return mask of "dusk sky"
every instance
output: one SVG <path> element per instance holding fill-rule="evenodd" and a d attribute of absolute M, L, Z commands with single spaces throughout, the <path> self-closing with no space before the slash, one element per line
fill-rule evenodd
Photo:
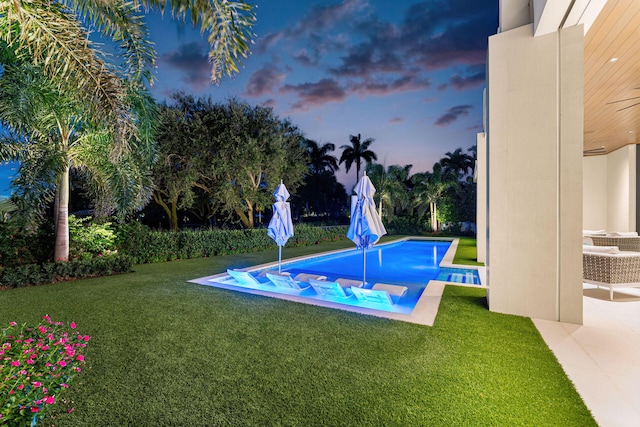
<path fill-rule="evenodd" d="M 332 141 L 336 146 L 335 157 L 341 157 L 340 145 L 349 144 L 349 135 L 361 134 L 363 139 L 376 138 L 370 148 L 378 155 L 378 163 L 389 165 L 413 164 L 412 173 L 428 171 L 446 152 L 475 145 L 475 134 L 482 130 L 482 92 L 484 87 L 487 37 L 497 32 L 498 0 L 429 0 L 425 1 L 355 0 L 316 1 L 282 0 L 257 0 L 257 23 L 254 29 L 256 37 L 251 56 L 243 62 L 244 68 L 234 78 L 225 77 L 218 86 L 210 85 L 210 66 L 207 61 L 208 46 L 197 30 L 179 25 L 168 16 L 150 15 L 147 20 L 158 54 L 157 81 L 151 90 L 157 101 L 162 102 L 177 90 L 196 96 L 211 96 L 213 100 L 223 102 L 230 97 L 237 97 L 250 103 L 268 105 L 282 118 L 288 117 L 307 137 L 321 144 Z M 355 181 L 355 164 L 346 176 L 343 163 L 337 176 L 349 192 Z M 0 168 L 0 195 L 6 187 L 7 166 Z"/>

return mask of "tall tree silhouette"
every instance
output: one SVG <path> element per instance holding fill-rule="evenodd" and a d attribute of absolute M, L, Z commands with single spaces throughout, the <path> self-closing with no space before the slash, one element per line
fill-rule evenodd
<path fill-rule="evenodd" d="M 345 163 L 346 171 L 348 173 L 353 163 L 356 162 L 356 180 L 360 179 L 360 172 L 362 161 L 363 159 L 368 164 L 377 159 L 377 155 L 373 151 L 369 150 L 369 146 L 376 140 L 372 138 L 369 138 L 363 141 L 361 139 L 361 134 L 356 135 L 358 136 L 350 135 L 350 141 L 351 145 L 343 145 L 340 147 L 343 151 L 339 161 L 339 164 Z"/>
<path fill-rule="evenodd" d="M 319 174 L 325 171 L 329 171 L 332 173 L 336 172 L 339 168 L 338 163 L 338 159 L 330 154 L 335 150 L 335 145 L 332 143 L 326 143 L 321 146 L 315 141 L 306 138 L 305 142 L 307 151 L 309 158 L 309 167 L 312 174 Z"/>
<path fill-rule="evenodd" d="M 445 153 L 445 157 L 439 161 L 447 172 L 453 172 L 458 178 L 462 178 L 469 173 L 472 172 L 475 165 L 475 156 L 473 156 L 463 152 L 461 148 L 458 148 L 454 151 Z M 473 151 L 473 147 L 468 151 Z"/>

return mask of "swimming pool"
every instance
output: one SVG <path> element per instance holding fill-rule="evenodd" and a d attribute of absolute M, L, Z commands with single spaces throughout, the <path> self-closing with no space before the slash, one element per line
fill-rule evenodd
<path fill-rule="evenodd" d="M 378 245 L 366 251 L 366 275 L 367 289 L 377 282 L 407 287 L 406 294 L 398 299 L 394 299 L 393 304 L 385 305 L 360 300 L 354 297 L 341 298 L 318 294 L 312 288 L 302 291 L 278 288 L 268 281 L 252 286 L 242 286 L 227 274 L 223 274 L 192 280 L 196 283 L 250 293 L 263 295 L 377 315 L 381 312 L 406 316 L 410 316 L 422 298 L 429 283 L 450 282 L 472 285 L 482 285 L 477 270 L 472 268 L 440 267 L 445 256 L 451 263 L 457 240 L 452 241 L 417 239 L 402 239 L 391 243 Z M 333 281 L 339 278 L 362 280 L 363 272 L 363 252 L 356 248 L 290 260 L 282 263 L 282 271 L 294 276 L 300 273 L 309 273 L 326 277 L 326 281 Z M 244 269 L 257 277 L 263 272 L 278 270 L 277 263 L 273 263 Z"/>

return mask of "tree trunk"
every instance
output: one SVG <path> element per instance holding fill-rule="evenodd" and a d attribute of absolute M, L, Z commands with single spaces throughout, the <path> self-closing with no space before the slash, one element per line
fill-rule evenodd
<path fill-rule="evenodd" d="M 437 206 L 435 202 L 431 202 L 430 204 L 431 208 L 431 227 L 434 232 L 438 231 L 437 210 Z"/>
<path fill-rule="evenodd" d="M 247 213 L 239 209 L 234 209 L 236 213 L 239 217 L 241 221 L 247 229 L 252 229 L 255 227 L 254 223 L 253 212 L 254 212 L 252 203 L 246 200 L 245 201 L 247 204 Z"/>
<path fill-rule="evenodd" d="M 177 206 L 178 202 L 177 197 L 173 200 L 166 202 L 163 200 L 162 195 L 155 191 L 154 190 L 153 195 L 154 201 L 160 206 L 161 206 L 169 218 L 171 229 L 173 231 L 178 231 L 178 227 Z"/>
<path fill-rule="evenodd" d="M 383 206 L 382 196 L 380 199 L 378 213 L 380 218 L 382 218 L 382 204 Z"/>
<path fill-rule="evenodd" d="M 68 221 L 69 191 L 69 173 L 70 167 L 67 165 L 59 179 L 58 185 L 56 191 L 57 208 L 56 211 L 56 239 L 54 253 L 54 261 L 68 261 L 69 257 L 69 225 Z"/>

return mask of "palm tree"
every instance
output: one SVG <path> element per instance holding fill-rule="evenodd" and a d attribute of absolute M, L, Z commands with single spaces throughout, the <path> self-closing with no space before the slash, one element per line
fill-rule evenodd
<path fill-rule="evenodd" d="M 15 94 L 7 77 L 12 74 L 16 79 L 20 70 L 34 70 L 38 81 L 25 83 L 31 87 L 40 86 L 49 99 L 35 96 L 32 103 L 9 103 L 3 110 L 2 121 L 14 131 L 12 141 L 3 141 L 0 155 L 4 159 L 19 157 L 25 162 L 23 172 L 41 172 L 45 175 L 21 175 L 19 182 L 39 181 L 38 188 L 49 194 L 55 191 L 57 232 L 56 259 L 66 259 L 68 255 L 68 173 L 72 164 L 80 165 L 81 154 L 94 156 L 92 161 L 84 162 L 84 172 L 90 175 L 93 194 L 107 196 L 110 192 L 109 185 L 119 189 L 117 204 L 122 205 L 131 198 L 144 199 L 142 188 L 130 183 L 144 181 L 146 173 L 137 167 L 149 158 L 149 145 L 139 153 L 130 152 L 131 144 L 149 142 L 139 136 L 151 129 L 145 97 L 132 97 L 131 93 L 140 93 L 144 81 L 152 83 L 156 55 L 143 20 L 143 11 L 153 8 L 165 9 L 166 0 L 103 1 L 99 0 L 32 0 L 0 2 L 0 64 L 5 68 L 0 80 L 5 80 L 8 99 Z M 190 14 L 192 24 L 207 32 L 212 66 L 212 81 L 218 82 L 223 74 L 238 73 L 238 57 L 247 57 L 255 16 L 252 7 L 243 1 L 214 0 L 205 2 L 189 0 L 171 0 L 171 13 L 182 22 Z M 104 56 L 89 39 L 89 32 L 96 28 L 103 37 L 114 42 L 120 48 L 117 57 L 124 59 L 123 64 L 117 68 L 106 61 Z M 26 121 L 13 120 L 19 116 L 27 117 Z M 40 158 L 38 167 L 31 161 Z M 61 103 L 51 102 L 56 97 Z M 83 141 L 93 141 L 88 146 Z"/>
<path fill-rule="evenodd" d="M 312 174 L 319 174 L 327 170 L 334 174 L 339 168 L 336 157 L 329 154 L 335 150 L 335 145 L 332 143 L 326 143 L 321 146 L 319 146 L 317 142 L 306 138 L 305 143 L 309 159 L 309 167 Z"/>
<path fill-rule="evenodd" d="M 369 146 L 376 140 L 372 138 L 369 138 L 364 141 L 361 141 L 361 134 L 356 135 L 358 136 L 350 135 L 350 139 L 351 145 L 343 145 L 340 147 L 343 151 L 339 161 L 339 164 L 345 163 L 347 173 L 348 173 L 353 163 L 356 162 L 356 180 L 360 178 L 360 172 L 362 160 L 366 161 L 367 163 L 371 163 L 372 161 L 377 160 L 377 156 L 373 151 L 369 150 Z"/>
<path fill-rule="evenodd" d="M 143 19 L 143 13 L 151 8 L 165 9 L 167 0 L 104 1 L 100 0 L 32 0 L 28 1 L 0 1 L 0 49 L 3 65 L 18 61 L 40 67 L 45 77 L 55 84 L 57 92 L 72 94 L 90 107 L 92 116 L 101 118 L 101 124 L 112 132 L 119 148 L 126 147 L 130 135 L 135 133 L 135 123 L 129 116 L 128 89 L 120 77 L 125 76 L 135 84 L 141 85 L 144 79 L 152 84 L 156 55 Z M 173 16 L 184 23 L 189 13 L 193 25 L 200 27 L 201 32 L 208 32 L 209 56 L 212 66 L 212 81 L 218 82 L 223 75 L 238 73 L 238 58 L 248 56 L 252 34 L 251 29 L 255 21 L 254 9 L 242 0 L 235 1 L 217 0 L 208 1 L 172 0 L 170 5 Z M 103 37 L 114 42 L 120 49 L 116 57 L 124 59 L 119 78 L 115 67 L 105 61 L 104 56 L 89 39 L 89 31 L 97 28 Z M 6 52 L 10 52 L 13 60 L 7 61 Z"/>
<path fill-rule="evenodd" d="M 418 213 L 421 217 L 426 210 L 425 206 L 429 206 L 432 231 L 438 231 L 439 227 L 438 220 L 438 205 L 446 194 L 447 190 L 457 185 L 457 178 L 451 171 L 447 171 L 440 163 L 436 163 L 433 168 L 433 172 L 419 173 L 412 176 L 412 180 L 414 184 L 413 194 L 414 206 L 418 207 Z"/>
<path fill-rule="evenodd" d="M 385 213 L 387 217 L 394 217 L 396 208 L 405 208 L 408 204 L 409 200 L 407 188 L 405 184 L 411 165 L 407 165 L 403 167 L 396 165 L 389 166 L 386 173 L 382 164 L 371 163 L 366 168 L 366 172 L 376 189 L 374 199 L 378 199 L 378 213 L 381 218 Z M 387 211 L 383 213 L 383 202 L 391 207 Z"/>
<path fill-rule="evenodd" d="M 68 208 L 69 204 L 69 169 L 74 168 L 87 177 L 92 185 L 89 189 L 98 201 L 97 205 L 110 212 L 116 207 L 123 210 L 145 203 L 150 195 L 150 181 L 147 171 L 153 154 L 150 147 L 152 119 L 131 108 L 128 114 L 141 124 L 136 128 L 147 133 L 139 133 L 127 143 L 135 150 L 122 151 L 117 158 L 113 156 L 113 134 L 92 122 L 91 109 L 72 95 L 61 94 L 39 69 L 25 64 L 20 66 L 6 65 L 0 83 L 0 121 L 12 131 L 3 138 L 2 146 L 15 148 L 15 158 L 21 162 L 20 174 L 13 184 L 18 188 L 23 207 L 36 215 L 42 212 L 47 202 L 54 198 L 55 204 L 54 220 L 56 228 L 55 260 L 67 260 L 69 252 Z M 131 105 L 136 105 L 148 112 L 153 111 L 151 98 L 142 96 L 135 100 L 132 92 L 126 101 Z"/>
<path fill-rule="evenodd" d="M 475 156 L 472 156 L 463 152 L 461 148 L 457 148 L 453 153 L 449 152 L 445 153 L 445 157 L 440 160 L 440 162 L 446 171 L 454 173 L 459 179 L 472 172 L 475 165 Z M 469 151 L 474 150 L 473 146 Z"/>

